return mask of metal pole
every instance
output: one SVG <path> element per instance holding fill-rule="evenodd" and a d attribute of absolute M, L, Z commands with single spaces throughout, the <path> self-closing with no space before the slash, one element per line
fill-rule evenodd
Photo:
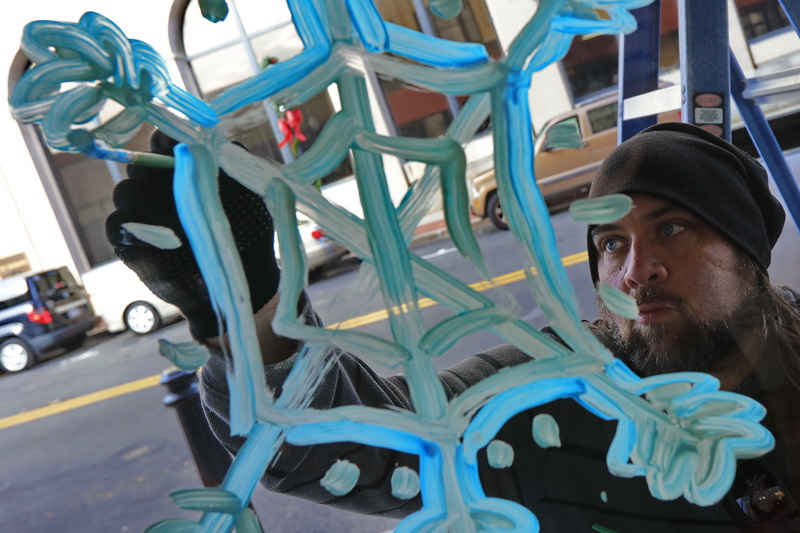
<path fill-rule="evenodd" d="M 702 2 L 694 0 L 680 0 L 678 4 L 679 10 L 679 38 L 683 92 L 683 120 L 712 132 L 730 142 L 731 134 L 729 41 L 728 32 L 728 6 L 726 0 L 709 0 Z"/>
<path fill-rule="evenodd" d="M 213 434 L 205 417 L 200 401 L 198 383 L 196 373 L 175 369 L 168 369 L 162 373 L 161 384 L 165 386 L 169 392 L 163 401 L 164 405 L 176 409 L 180 425 L 201 479 L 203 485 L 207 487 L 216 487 L 221 485 L 232 461 L 229 453 Z"/>
<path fill-rule="evenodd" d="M 733 82 L 731 91 L 746 128 L 754 144 L 765 164 L 774 182 L 781 194 L 796 226 L 800 231 L 800 190 L 771 127 L 760 107 L 744 96 L 743 89 L 747 80 L 733 53 L 730 52 L 731 75 Z"/>
<path fill-rule="evenodd" d="M 630 34 L 620 36 L 619 55 L 620 60 L 618 69 L 620 84 L 618 115 L 618 144 L 628 139 L 640 131 L 656 123 L 658 116 L 654 115 L 623 121 L 625 99 L 654 91 L 658 88 L 658 81 L 660 54 L 660 21 L 661 1 L 657 0 L 651 4 L 631 11 L 637 21 L 637 30 Z"/>

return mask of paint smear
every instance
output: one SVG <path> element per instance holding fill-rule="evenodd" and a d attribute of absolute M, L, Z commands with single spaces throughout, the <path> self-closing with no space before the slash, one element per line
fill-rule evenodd
<path fill-rule="evenodd" d="M 561 446 L 560 435 L 560 430 L 558 424 L 551 415 L 545 413 L 536 415 L 533 420 L 532 428 L 532 432 L 534 440 L 540 447 L 544 448 Z"/>
<path fill-rule="evenodd" d="M 196 370 L 206 363 L 210 355 L 208 348 L 195 342 L 174 343 L 165 339 L 159 339 L 159 353 L 177 367 L 183 370 L 191 371 Z"/>
<path fill-rule="evenodd" d="M 510 467 L 513 463 L 514 457 L 514 449 L 507 443 L 500 440 L 494 440 L 487 446 L 487 458 L 490 465 L 491 466 L 498 469 Z"/>
<path fill-rule="evenodd" d="M 158 248 L 165 249 L 176 249 L 180 247 L 182 243 L 175 233 L 171 228 L 134 222 L 122 223 L 122 227 L 126 229 L 140 240 Z"/>
<path fill-rule="evenodd" d="M 354 464 L 346 460 L 337 460 L 321 480 L 320 484 L 330 492 L 337 496 L 343 496 L 350 492 L 356 485 L 360 472 L 359 468 Z"/>
<path fill-rule="evenodd" d="M 611 312 L 625 318 L 633 320 L 637 317 L 639 312 L 637 303 L 632 297 L 613 287 L 600 281 L 597 286 L 597 292 L 599 297 Z"/>
<path fill-rule="evenodd" d="M 395 469 L 391 477 L 392 494 L 399 499 L 410 499 L 416 496 L 420 490 L 420 482 L 418 473 L 410 468 L 402 466 Z"/>

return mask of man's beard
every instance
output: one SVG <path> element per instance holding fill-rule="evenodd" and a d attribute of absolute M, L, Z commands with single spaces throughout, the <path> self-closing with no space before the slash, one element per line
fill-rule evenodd
<path fill-rule="evenodd" d="M 644 325 L 616 316 L 599 300 L 600 314 L 607 324 L 614 346 L 610 347 L 616 355 L 628 358 L 633 369 L 643 376 L 674 372 L 689 371 L 707 372 L 723 369 L 737 350 L 742 339 L 763 316 L 760 312 L 755 289 L 744 295 L 740 304 L 730 314 L 708 320 L 700 319 L 688 307 L 684 300 L 667 294 L 659 289 L 646 288 L 631 294 L 639 304 L 658 302 L 668 304 L 686 320 L 677 331 L 674 325 L 663 323 Z"/>

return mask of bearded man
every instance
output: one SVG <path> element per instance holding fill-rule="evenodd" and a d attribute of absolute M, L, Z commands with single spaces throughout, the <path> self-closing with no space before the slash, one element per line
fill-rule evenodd
<path fill-rule="evenodd" d="M 771 282 L 768 273 L 772 250 L 784 226 L 784 209 L 769 191 L 767 173 L 752 157 L 707 131 L 686 124 L 669 123 L 648 128 L 618 147 L 602 165 L 589 193 L 591 198 L 624 193 L 633 198 L 633 209 L 617 222 L 588 227 L 589 263 L 593 282 L 609 284 L 634 298 L 640 307 L 636 319 L 619 318 L 600 303 L 601 318 L 586 326 L 616 355 L 642 376 L 686 370 L 707 372 L 719 378 L 722 388 L 747 395 L 768 407 L 764 424 L 776 437 L 776 448 L 760 460 L 740 462 L 732 492 L 719 504 L 700 508 L 683 500 L 663 501 L 651 497 L 644 478 L 618 478 L 607 472 L 606 457 L 617 423 L 600 419 L 571 400 L 560 400 L 520 414 L 509 420 L 496 437 L 512 446 L 516 454 L 511 468 L 495 469 L 481 456 L 479 472 L 486 494 L 518 502 L 536 514 L 543 531 L 564 531 L 669 532 L 800 531 L 796 502 L 800 493 L 800 292 Z M 230 435 L 228 391 L 218 323 L 188 245 L 174 250 L 155 250 L 128 232 L 123 224 L 132 221 L 168 226 L 186 243 L 172 201 L 152 206 L 153 197 L 169 197 L 171 171 L 130 166 L 130 179 L 118 186 L 114 198 L 118 210 L 109 217 L 106 229 L 118 255 L 159 295 L 182 309 L 196 338 L 212 348 L 212 356 L 201 373 L 204 408 L 215 435 L 235 454 L 244 440 Z M 266 488 L 359 512 L 400 518 L 420 508 L 420 498 L 400 499 L 392 494 L 389 477 L 396 466 L 418 467 L 416 456 L 349 443 L 338 443 L 306 447 L 283 445 L 280 456 L 261 479 Z M 278 390 L 294 362 L 299 343 L 276 336 L 269 326 L 277 304 L 278 269 L 272 256 L 272 222 L 261 201 L 222 173 L 221 195 L 249 280 L 267 383 Z M 412 410 L 407 383 L 403 376 L 380 377 L 354 355 L 336 350 L 337 360 L 319 386 L 311 406 L 322 409 L 345 405 L 365 405 Z M 473 357 L 439 374 L 449 400 L 501 369 L 531 360 L 515 346 L 503 345 Z M 361 474 L 355 488 L 342 497 L 322 489 L 320 479 L 341 456 L 359 467 Z M 541 448 L 530 433 L 533 417 L 545 413 L 554 417 L 560 429 L 560 447 Z M 153 149 L 168 154 L 171 144 L 156 133 Z M 308 303 L 302 311 L 309 324 L 322 325 Z"/>

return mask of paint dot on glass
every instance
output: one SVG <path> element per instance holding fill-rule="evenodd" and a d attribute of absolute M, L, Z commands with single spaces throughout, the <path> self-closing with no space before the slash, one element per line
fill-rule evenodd
<path fill-rule="evenodd" d="M 532 428 L 532 432 L 534 440 L 540 447 L 544 448 L 561 446 L 559 426 L 553 417 L 548 414 L 540 414 L 534 417 Z"/>
<path fill-rule="evenodd" d="M 494 468 L 507 468 L 513 463 L 514 457 L 514 449 L 507 443 L 500 440 L 494 440 L 487 446 L 487 456 L 490 466 Z"/>
<path fill-rule="evenodd" d="M 180 239 L 171 228 L 135 222 L 128 222 L 121 225 L 121 226 L 140 240 L 158 248 L 165 249 L 175 249 L 180 248 L 181 244 Z"/>
<path fill-rule="evenodd" d="M 624 293 L 617 289 L 602 282 L 598 282 L 597 292 L 600 299 L 608 308 L 613 313 L 625 318 L 634 319 L 638 316 L 638 306 L 634 298 L 629 295 Z"/>
<path fill-rule="evenodd" d="M 351 491 L 356 484 L 360 473 L 358 466 L 346 460 L 338 460 L 326 473 L 320 482 L 323 487 L 336 496 L 342 496 Z"/>
<path fill-rule="evenodd" d="M 608 501 L 608 496 L 606 491 L 601 491 L 600 497 L 601 495 L 601 500 L 605 503 L 609 502 Z"/>
<path fill-rule="evenodd" d="M 392 494 L 399 499 L 410 499 L 416 496 L 420 490 L 420 482 L 418 473 L 410 468 L 402 466 L 395 469 L 391 478 Z"/>

